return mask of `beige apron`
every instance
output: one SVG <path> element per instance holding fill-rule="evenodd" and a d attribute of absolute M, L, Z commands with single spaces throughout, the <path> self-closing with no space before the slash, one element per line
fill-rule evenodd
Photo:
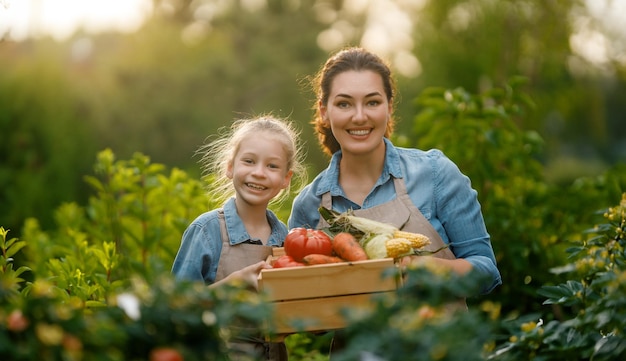
<path fill-rule="evenodd" d="M 222 247 L 217 269 L 215 282 L 225 278 L 232 273 L 260 261 L 265 259 L 272 254 L 272 247 L 268 246 L 245 243 L 231 247 L 225 221 L 224 212 L 220 210 L 218 214 L 218 218 L 220 223 Z M 278 361 L 284 361 L 288 360 L 287 350 L 285 344 L 281 342 L 277 343 L 267 342 L 259 335 L 258 339 L 253 339 L 242 342 L 236 342 L 230 345 L 234 355 L 230 356 L 232 360 L 258 360 L 258 358 L 250 358 L 250 354 L 263 355 L 265 360 Z"/>
<path fill-rule="evenodd" d="M 430 223 L 413 203 L 408 194 L 404 180 L 401 178 L 394 178 L 394 186 L 396 190 L 396 199 L 371 208 L 354 210 L 356 216 L 362 217 L 393 225 L 398 228 L 405 231 L 424 234 L 429 237 L 431 244 L 424 248 L 428 250 L 433 251 L 445 245 L 444 241 L 439 234 Z M 332 360 L 333 352 L 337 352 L 344 348 L 346 341 L 341 330 L 337 330 L 331 342 L 330 350 L 330 359 Z M 432 255 L 432 257 L 436 257 L 448 259 L 457 259 L 449 248 L 447 248 Z M 332 198 L 329 191 L 322 195 L 321 206 L 332 210 Z M 465 309 L 467 308 L 464 298 L 451 305 L 452 309 L 458 308 Z M 328 223 L 321 216 L 318 228 L 329 227 Z"/>
<path fill-rule="evenodd" d="M 446 245 L 439 234 L 413 203 L 407 192 L 405 183 L 402 178 L 394 178 L 394 186 L 396 190 L 396 198 L 389 202 L 373 207 L 365 209 L 353 210 L 356 216 L 362 217 L 393 225 L 398 228 L 405 231 L 424 234 L 430 239 L 431 243 L 425 249 L 431 251 L 436 250 Z M 321 206 L 332 210 L 332 198 L 329 191 L 322 195 Z M 457 259 L 448 247 L 447 248 L 431 256 L 448 259 Z M 321 217 L 317 228 L 323 228 L 328 226 L 328 223 Z"/>

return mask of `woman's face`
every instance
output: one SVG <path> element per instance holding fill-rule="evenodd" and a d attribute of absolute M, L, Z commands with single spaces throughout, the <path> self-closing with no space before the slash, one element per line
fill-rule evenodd
<path fill-rule="evenodd" d="M 367 70 L 361 71 L 348 71 L 338 74 L 333 80 L 327 104 L 320 104 L 320 112 L 325 122 L 329 122 L 330 127 L 342 150 L 343 154 L 360 155 L 365 155 L 381 148 L 384 149 L 383 139 L 392 110 L 392 105 L 387 99 L 387 95 L 384 90 L 382 79 L 378 73 Z"/>

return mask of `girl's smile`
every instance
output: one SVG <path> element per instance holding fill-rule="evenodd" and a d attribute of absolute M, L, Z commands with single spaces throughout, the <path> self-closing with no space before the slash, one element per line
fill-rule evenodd
<path fill-rule="evenodd" d="M 287 164 L 287 156 L 280 142 L 275 141 L 274 136 L 271 132 L 266 131 L 249 136 L 241 142 L 228 171 L 228 175 L 232 180 L 238 202 L 244 202 L 251 205 L 266 207 L 277 194 L 288 185 L 291 177 Z"/>

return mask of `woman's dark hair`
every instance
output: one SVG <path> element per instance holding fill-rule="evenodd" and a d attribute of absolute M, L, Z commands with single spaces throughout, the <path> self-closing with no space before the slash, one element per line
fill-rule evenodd
<path fill-rule="evenodd" d="M 312 80 L 313 89 L 317 97 L 316 102 L 313 107 L 315 111 L 315 116 L 312 123 L 317 134 L 318 141 L 322 149 L 326 154 L 331 155 L 340 149 L 340 145 L 332 133 L 331 129 L 329 124 L 323 120 L 319 108 L 319 104 L 327 104 L 333 82 L 337 75 L 347 71 L 362 71 L 366 70 L 375 72 L 381 76 L 385 93 L 388 101 L 391 103 L 395 95 L 395 82 L 391 74 L 390 67 L 378 56 L 360 47 L 351 47 L 341 50 L 329 58 L 320 70 Z M 389 137 L 393 131 L 395 123 L 393 116 L 390 116 L 385 134 L 385 137 Z"/>

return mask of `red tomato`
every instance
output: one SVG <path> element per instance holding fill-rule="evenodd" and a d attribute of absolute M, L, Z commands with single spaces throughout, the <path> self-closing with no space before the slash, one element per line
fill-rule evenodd
<path fill-rule="evenodd" d="M 150 361 L 182 361 L 184 360 L 181 354 L 177 350 L 173 348 L 163 347 L 159 347 L 152 350 L 150 354 Z"/>
<path fill-rule="evenodd" d="M 304 257 L 310 254 L 321 254 L 330 256 L 333 253 L 332 242 L 329 236 L 321 230 L 317 230 L 304 228 L 295 228 L 290 230 L 285 239 L 284 244 L 285 253 L 293 258 L 296 262 L 302 262 Z"/>
<path fill-rule="evenodd" d="M 295 261 L 291 256 L 287 255 L 283 255 L 276 259 L 273 264 L 273 268 L 279 268 L 296 267 L 303 266 L 306 264 L 299 262 Z"/>

